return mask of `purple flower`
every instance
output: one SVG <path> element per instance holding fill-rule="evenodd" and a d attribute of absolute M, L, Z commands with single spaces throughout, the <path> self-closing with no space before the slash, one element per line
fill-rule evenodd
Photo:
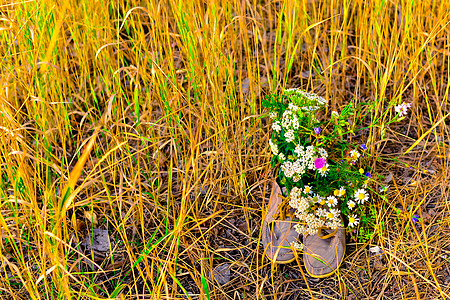
<path fill-rule="evenodd" d="M 320 169 L 324 167 L 326 163 L 326 159 L 324 158 L 317 158 L 314 163 L 315 164 L 315 168 L 318 169 Z"/>
<path fill-rule="evenodd" d="M 414 215 L 413 215 L 412 219 L 413 223 L 415 223 L 420 220 L 420 216 L 416 214 Z"/>
<path fill-rule="evenodd" d="M 316 134 L 320 134 L 321 132 L 321 128 L 319 127 L 315 127 L 314 130 L 316 133 Z"/>
<path fill-rule="evenodd" d="M 372 178 L 372 174 L 371 176 L 370 172 L 366 172 L 365 175 L 366 176 L 370 178 Z"/>
<path fill-rule="evenodd" d="M 367 150 L 367 145 L 365 144 L 361 144 L 360 146 L 363 150 Z"/>

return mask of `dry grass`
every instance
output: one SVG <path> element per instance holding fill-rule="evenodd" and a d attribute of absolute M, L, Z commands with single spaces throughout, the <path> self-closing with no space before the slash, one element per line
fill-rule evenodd
<path fill-rule="evenodd" d="M 97 1 L 42 1 L 0 3 L 0 71 L 0 132 L 1 192 L 0 298 L 7 299 L 326 299 L 431 299 L 450 298 L 450 204 L 447 190 L 449 138 L 447 124 L 450 60 L 449 1 L 372 0 L 280 1 Z M 348 241 L 346 259 L 338 275 L 321 281 L 307 278 L 299 265 L 274 266 L 261 256 L 260 223 L 273 172 L 269 165 L 269 121 L 259 103 L 266 93 L 280 91 L 285 87 L 300 87 L 328 98 L 334 110 L 354 98 L 358 102 L 372 102 L 381 98 L 378 114 L 391 101 L 413 102 L 412 115 L 395 126 L 377 127 L 354 138 L 369 143 L 372 169 L 385 176 L 392 174 L 390 191 L 385 199 L 375 196 L 372 207 L 377 217 L 374 237 L 365 244 Z M 111 244 L 110 251 L 91 251 L 82 243 L 94 227 L 107 230 Z M 211 277 L 212 270 L 220 264 L 230 267 L 231 281 L 222 285 Z M 368 250 L 378 244 L 384 253 L 376 256 Z M 413 224 L 411 215 L 420 214 L 423 221 Z M 367 125 L 377 114 L 363 120 Z M 417 145 L 404 154 L 419 139 Z"/>

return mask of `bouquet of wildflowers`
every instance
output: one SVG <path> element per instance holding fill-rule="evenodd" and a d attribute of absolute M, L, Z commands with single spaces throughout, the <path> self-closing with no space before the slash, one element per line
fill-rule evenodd
<path fill-rule="evenodd" d="M 315 235 L 320 228 L 335 229 L 342 226 L 342 215 L 350 228 L 358 225 L 363 206 L 369 199 L 367 188 L 372 176 L 363 166 L 361 159 L 363 151 L 367 149 L 366 144 L 354 145 L 348 141 L 348 135 L 353 133 L 353 126 L 349 124 L 348 120 L 355 112 L 355 108 L 350 104 L 344 107 L 340 113 L 333 111 L 327 120 L 318 120 L 319 113 L 324 112 L 328 102 L 319 96 L 296 89 L 288 89 L 280 96 L 270 94 L 262 104 L 269 108 L 273 131 L 269 143 L 273 154 L 272 165 L 279 166 L 277 178 L 280 184 L 285 187 L 289 195 L 289 205 L 299 223 L 295 226 L 297 233 Z"/>

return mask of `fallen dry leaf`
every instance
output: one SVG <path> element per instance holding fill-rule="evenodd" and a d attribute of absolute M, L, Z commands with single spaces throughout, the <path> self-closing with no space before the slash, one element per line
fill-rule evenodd
<path fill-rule="evenodd" d="M 98 225 L 98 221 L 97 216 L 94 212 L 89 211 L 85 210 L 87 211 L 84 211 L 84 217 L 90 221 L 93 225 L 93 227 L 96 227 Z"/>

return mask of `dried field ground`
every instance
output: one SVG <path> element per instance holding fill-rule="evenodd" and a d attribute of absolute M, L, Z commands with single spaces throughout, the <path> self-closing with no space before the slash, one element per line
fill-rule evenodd
<path fill-rule="evenodd" d="M 193 1 L 32 1 L 0 3 L 0 144 L 1 186 L 0 299 L 445 299 L 450 297 L 450 203 L 448 195 L 449 112 L 450 30 L 449 23 L 450 1 L 375 0 Z M 318 281 L 307 276 L 301 262 L 275 266 L 262 256 L 261 223 L 274 172 L 269 163 L 271 155 L 268 145 L 270 122 L 260 100 L 270 92 L 280 93 L 285 87 L 300 87 L 329 99 L 330 109 L 337 110 L 352 99 L 371 103 L 380 99 L 376 112 L 359 121 L 368 126 L 390 103 L 413 102 L 409 116 L 395 125 L 369 128 L 353 136 L 354 143 L 368 143 L 367 166 L 380 175 L 373 186 L 371 206 L 376 219 L 373 236 L 364 243 L 349 237 L 345 261 L 338 275 Z M 377 192 L 383 185 L 391 185 L 385 197 Z M 416 224 L 410 219 L 415 214 L 422 216 Z"/>

